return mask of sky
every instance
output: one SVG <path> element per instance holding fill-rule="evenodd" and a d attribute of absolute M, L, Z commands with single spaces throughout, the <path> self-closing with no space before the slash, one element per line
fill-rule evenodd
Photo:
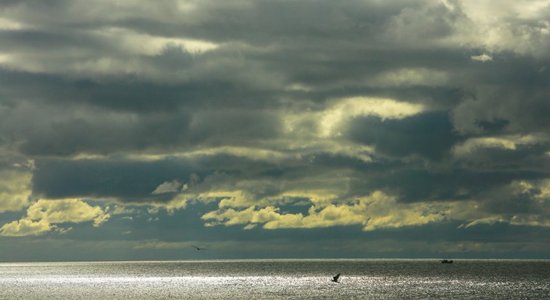
<path fill-rule="evenodd" d="M 0 1 L 0 261 L 349 257 L 382 258 L 406 257 L 489 258 L 550 258 L 550 0 L 234 0 L 169 0 L 163 1 L 105 0 Z M 192 246 L 207 248 L 197 252 Z"/>

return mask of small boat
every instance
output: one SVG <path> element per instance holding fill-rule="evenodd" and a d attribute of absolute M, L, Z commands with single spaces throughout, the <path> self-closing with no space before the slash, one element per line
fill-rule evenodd
<path fill-rule="evenodd" d="M 453 260 L 450 260 L 445 259 L 441 260 L 441 263 L 445 264 L 449 264 L 453 263 Z"/>

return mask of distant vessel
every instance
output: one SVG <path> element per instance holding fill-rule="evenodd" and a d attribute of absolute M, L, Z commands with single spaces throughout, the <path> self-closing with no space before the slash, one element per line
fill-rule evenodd
<path fill-rule="evenodd" d="M 442 262 L 440 263 L 448 264 L 453 263 L 453 260 L 450 260 L 444 259 L 440 261 Z"/>

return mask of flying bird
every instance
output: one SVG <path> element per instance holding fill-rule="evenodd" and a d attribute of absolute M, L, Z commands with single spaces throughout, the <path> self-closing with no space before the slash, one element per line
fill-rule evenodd
<path fill-rule="evenodd" d="M 203 247 L 200 247 L 192 245 L 190 246 L 198 251 L 200 251 L 207 250 L 207 249 Z"/>
<path fill-rule="evenodd" d="M 333 282 L 339 283 L 339 279 L 341 274 L 339 272 L 338 274 L 334 276 L 331 280 Z"/>

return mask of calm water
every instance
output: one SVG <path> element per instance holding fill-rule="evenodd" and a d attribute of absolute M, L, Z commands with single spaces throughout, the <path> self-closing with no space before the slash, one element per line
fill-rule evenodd
<path fill-rule="evenodd" d="M 452 264 L 442 264 L 435 260 L 233 260 L 227 261 L 118 262 L 11 263 L 0 263 L 0 299 L 164 299 L 168 298 L 187 299 L 281 299 L 317 299 L 321 298 L 340 299 L 450 299 L 550 299 L 550 261 L 485 260 L 457 260 Z M 331 276 L 338 272 L 342 273 L 340 284 L 330 282 Z"/>

